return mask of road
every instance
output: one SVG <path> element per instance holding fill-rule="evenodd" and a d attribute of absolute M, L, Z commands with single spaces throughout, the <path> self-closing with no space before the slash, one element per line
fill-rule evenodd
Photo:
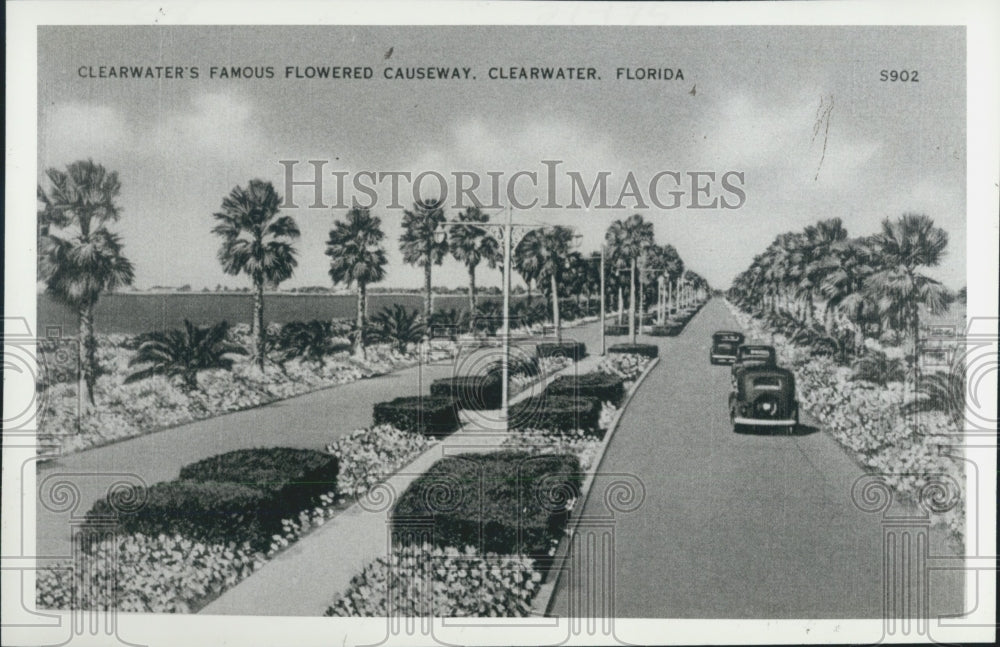
<path fill-rule="evenodd" d="M 37 471 L 38 501 L 36 508 L 36 548 L 40 556 L 69 556 L 71 550 L 72 516 L 84 515 L 97 500 L 106 496 L 110 485 L 119 481 L 150 484 L 176 478 L 183 466 L 210 456 L 237 449 L 270 446 L 322 449 L 339 436 L 371 425 L 374 403 L 421 392 L 428 394 L 431 380 L 456 374 L 467 374 L 498 358 L 499 348 L 460 352 L 456 360 L 400 370 L 386 375 L 332 387 L 255 408 L 206 419 L 40 463 Z M 564 340 L 582 340 L 591 352 L 599 352 L 599 327 L 594 323 L 564 330 Z M 533 354 L 538 339 L 514 341 L 512 355 L 520 353 Z M 76 506 L 62 505 L 69 490 Z"/>
<path fill-rule="evenodd" d="M 729 367 L 709 365 L 708 354 L 712 331 L 738 328 L 721 299 L 707 304 L 678 338 L 644 338 L 659 345 L 661 359 L 630 403 L 610 444 L 581 516 L 581 530 L 552 600 L 551 615 L 634 618 L 882 618 L 883 579 L 882 566 L 883 516 L 863 511 L 852 503 L 851 490 L 864 471 L 807 415 L 795 435 L 734 434 L 728 418 Z M 960 609 L 957 574 L 934 573 L 930 579 L 931 614 Z M 633 512 L 624 504 L 617 511 L 605 503 L 615 481 L 630 483 L 635 491 L 644 488 L 644 498 Z M 942 537 L 932 532 L 931 555 L 948 550 Z M 605 553 L 595 549 L 603 540 L 614 543 Z M 905 591 L 916 597 L 915 585 Z"/>

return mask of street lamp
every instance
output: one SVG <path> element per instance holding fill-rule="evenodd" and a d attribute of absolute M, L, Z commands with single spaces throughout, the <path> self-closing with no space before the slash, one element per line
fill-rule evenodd
<path fill-rule="evenodd" d="M 503 251 L 503 310 L 501 380 L 501 417 L 505 431 L 509 431 L 509 375 L 510 353 L 510 298 L 513 249 L 519 244 L 528 230 L 540 228 L 542 226 L 517 223 L 512 222 L 512 208 L 505 208 L 506 216 L 505 222 L 500 223 L 450 222 L 441 223 L 441 229 L 435 231 L 434 236 L 441 243 L 444 239 L 444 228 L 455 226 L 469 226 L 481 228 L 499 244 Z"/>

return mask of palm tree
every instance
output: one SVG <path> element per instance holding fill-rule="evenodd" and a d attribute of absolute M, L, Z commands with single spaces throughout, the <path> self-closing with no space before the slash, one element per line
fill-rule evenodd
<path fill-rule="evenodd" d="M 527 302 L 530 306 L 532 300 L 532 283 L 538 279 L 541 268 L 541 260 L 544 254 L 541 230 L 530 230 L 524 236 L 514 251 L 512 262 L 513 267 L 521 276 L 527 286 Z"/>
<path fill-rule="evenodd" d="M 432 264 L 440 265 L 448 248 L 447 240 L 443 236 L 438 241 L 439 227 L 445 220 L 444 212 L 439 200 L 419 200 L 414 203 L 412 211 L 406 209 L 402 220 L 403 232 L 399 240 L 404 262 L 414 265 L 422 266 L 424 271 L 424 320 L 429 322 L 432 312 Z"/>
<path fill-rule="evenodd" d="M 147 364 L 147 366 L 132 373 L 125 378 L 124 383 L 130 383 L 156 375 L 176 376 L 181 377 L 184 388 L 191 390 L 198 389 L 197 375 L 199 371 L 219 368 L 231 371 L 234 360 L 230 355 L 247 355 L 246 349 L 241 345 L 228 341 L 228 322 L 223 322 L 211 327 L 196 326 L 185 318 L 184 329 L 150 333 L 145 336 L 134 357 L 130 360 L 129 365 Z"/>
<path fill-rule="evenodd" d="M 551 296 L 552 317 L 557 343 L 562 343 L 559 305 L 559 285 L 567 264 L 573 238 L 573 230 L 559 225 L 540 231 L 540 256 L 538 260 L 539 270 L 539 277 L 549 279 Z"/>
<path fill-rule="evenodd" d="M 847 241 L 835 250 L 836 257 L 834 265 L 820 283 L 820 292 L 826 299 L 827 308 L 838 311 L 851 323 L 855 330 L 854 353 L 864 352 L 864 325 L 868 312 L 875 310 L 874 305 L 865 298 L 864 287 L 865 281 L 874 271 L 871 249 L 867 238 L 858 238 Z"/>
<path fill-rule="evenodd" d="M 356 207 L 349 210 L 344 221 L 335 221 L 335 227 L 329 233 L 325 254 L 331 258 L 329 274 L 334 284 L 343 283 L 350 287 L 352 283 L 357 283 L 357 312 L 354 340 L 354 354 L 362 360 L 365 355 L 365 331 L 366 291 L 369 284 L 384 280 L 387 260 L 382 243 L 384 238 L 380 218 L 371 215 L 368 208 Z"/>
<path fill-rule="evenodd" d="M 270 182 L 252 178 L 245 189 L 237 185 L 222 202 L 221 210 L 212 215 L 219 222 L 212 230 L 223 239 L 217 256 L 226 274 L 235 275 L 243 273 L 250 277 L 254 287 L 253 318 L 252 328 L 256 339 L 256 358 L 260 371 L 265 369 L 264 285 L 276 285 L 291 277 L 297 264 L 296 253 L 291 242 L 301 234 L 295 222 L 290 216 L 279 215 L 281 199 Z"/>
<path fill-rule="evenodd" d="M 70 163 L 64 172 L 50 167 L 45 173 L 52 187 L 48 193 L 39 185 L 37 193 L 43 208 L 38 213 L 42 231 L 39 255 L 39 276 L 45 283 L 47 294 L 76 310 L 79 324 L 79 379 L 78 386 L 81 403 L 81 413 L 88 413 L 93 406 L 97 372 L 94 309 L 101 293 L 132 284 L 134 277 L 133 264 L 124 256 L 121 238 L 107 229 L 107 223 L 119 220 L 120 209 L 116 202 L 121 188 L 117 172 L 109 171 L 92 160 Z"/>
<path fill-rule="evenodd" d="M 865 279 L 864 292 L 877 304 L 883 319 L 897 322 L 910 336 L 911 352 L 907 358 L 911 374 L 915 374 L 920 326 L 919 311 L 922 305 L 935 315 L 948 310 L 947 290 L 939 282 L 920 273 L 919 268 L 937 266 L 944 256 L 948 241 L 947 233 L 934 225 L 933 219 L 925 215 L 908 213 L 894 221 L 885 218 L 882 224 L 882 231 L 871 238 L 873 254 L 877 260 L 878 269 Z"/>
<path fill-rule="evenodd" d="M 638 260 L 649 246 L 653 244 L 654 236 L 652 223 L 648 223 L 637 213 L 624 220 L 616 220 L 608 229 L 605 239 L 614 256 L 630 264 L 629 338 L 632 344 L 636 343 L 636 329 L 635 325 L 636 305 L 636 276 Z"/>
<path fill-rule="evenodd" d="M 469 314 L 476 313 L 476 268 L 480 263 L 485 261 L 491 269 L 496 268 L 498 263 L 502 261 L 502 254 L 498 241 L 481 227 L 470 225 L 461 225 L 452 227 L 450 234 L 449 241 L 450 250 L 453 257 L 465 265 L 469 274 Z M 474 222 L 483 223 L 488 222 L 488 215 L 484 213 L 477 207 L 469 207 L 457 217 L 460 222 Z"/>
<path fill-rule="evenodd" d="M 809 324 L 815 323 L 815 297 L 825 277 L 837 268 L 837 250 L 847 241 L 847 233 L 839 217 L 820 221 L 813 225 L 806 227 L 803 233 L 802 244 L 798 250 L 803 271 L 799 286 L 801 293 L 806 301 Z M 828 321 L 823 321 L 828 330 Z M 829 312 L 829 308 L 825 308 L 825 314 Z"/>

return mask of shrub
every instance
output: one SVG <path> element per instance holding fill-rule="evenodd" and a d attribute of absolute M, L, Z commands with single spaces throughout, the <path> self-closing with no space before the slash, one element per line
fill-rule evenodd
<path fill-rule="evenodd" d="M 338 460 L 328 453 L 314 450 L 277 447 L 273 448 L 242 449 L 211 457 L 186 466 L 180 472 L 180 479 L 204 482 L 227 482 L 255 488 L 267 493 L 269 504 L 280 512 L 290 513 L 312 506 L 318 496 L 337 490 Z"/>
<path fill-rule="evenodd" d="M 424 545 L 397 547 L 387 556 L 378 558 L 352 579 L 348 590 L 327 609 L 326 616 L 369 617 L 525 617 L 531 614 L 531 601 L 540 586 L 541 574 L 533 568 L 531 560 L 523 557 L 501 557 L 491 554 L 482 556 L 471 550 L 443 549 Z M 419 590 L 421 595 L 409 594 Z"/>
<path fill-rule="evenodd" d="M 387 424 L 401 430 L 432 436 L 444 436 L 456 430 L 460 425 L 455 402 L 449 397 L 433 396 L 429 397 L 412 396 L 396 398 L 390 401 L 375 403 L 373 417 L 375 425 Z"/>
<path fill-rule="evenodd" d="M 676 336 L 683 330 L 684 324 L 677 322 L 669 322 L 662 326 L 654 326 L 647 332 L 651 336 Z"/>
<path fill-rule="evenodd" d="M 453 399 L 458 408 L 470 410 L 492 410 L 501 408 L 502 390 L 502 380 L 498 374 L 491 372 L 484 375 L 462 376 L 456 376 L 434 380 L 430 388 L 430 395 Z"/>
<path fill-rule="evenodd" d="M 591 431 L 598 429 L 601 405 L 599 401 L 588 397 L 542 397 L 529 398 L 510 407 L 509 421 L 512 429 L 542 429 L 554 431 L 570 431 L 580 429 Z"/>
<path fill-rule="evenodd" d="M 577 457 L 569 454 L 533 455 L 527 452 L 501 451 L 488 454 L 470 454 L 441 459 L 414 481 L 398 500 L 392 512 L 393 537 L 402 544 L 425 542 L 430 529 L 430 541 L 436 545 L 457 547 L 474 546 L 481 552 L 493 552 L 506 555 L 518 554 L 536 558 L 547 558 L 561 536 L 573 501 L 579 496 L 582 474 Z"/>
<path fill-rule="evenodd" d="M 154 484 L 145 491 L 146 503 L 134 511 L 116 513 L 105 499 L 98 500 L 87 514 L 86 525 L 95 524 L 100 520 L 116 519 L 118 531 L 124 533 L 139 533 L 152 536 L 176 534 L 193 539 L 210 543 L 248 542 L 259 550 L 265 548 L 270 537 L 281 530 L 281 515 L 286 512 L 269 506 L 267 494 L 262 489 L 233 483 L 207 482 L 179 480 Z"/>
<path fill-rule="evenodd" d="M 330 321 L 312 320 L 308 322 L 295 321 L 284 324 L 272 343 L 277 354 L 277 361 L 282 366 L 293 358 L 300 358 L 321 365 L 327 356 L 350 349 L 350 344 L 342 339 L 334 338 L 334 326 Z"/>
<path fill-rule="evenodd" d="M 426 330 L 424 323 L 418 311 L 414 309 L 409 311 L 399 303 L 383 308 L 371 318 L 372 327 L 370 333 L 375 339 L 394 344 L 399 352 L 405 352 L 408 344 L 420 342 Z"/>
<path fill-rule="evenodd" d="M 609 353 L 616 354 L 635 354 L 650 358 L 654 358 L 658 356 L 658 346 L 651 344 L 638 344 L 616 344 L 611 346 L 607 349 Z"/>
<path fill-rule="evenodd" d="M 88 525 L 114 518 L 120 531 L 156 536 L 176 534 L 212 543 L 248 542 L 257 549 L 265 549 L 272 535 L 281 531 L 281 519 L 312 506 L 319 496 L 336 490 L 337 458 L 323 452 L 285 448 L 239 450 L 206 459 L 184 467 L 178 480 L 154 484 L 146 490 L 144 503 L 133 510 L 126 508 L 123 501 L 109 503 L 106 499 L 98 500 L 87 514 Z"/>
<path fill-rule="evenodd" d="M 129 366 L 146 365 L 128 375 L 124 380 L 126 384 L 158 375 L 165 375 L 169 377 L 180 377 L 185 388 L 192 390 L 198 388 L 197 373 L 209 369 L 232 369 L 234 361 L 233 355 L 248 355 L 244 347 L 228 340 L 229 325 L 225 321 L 210 327 L 197 326 L 185 319 L 183 330 L 177 329 L 164 332 L 156 332 L 145 334 L 137 352 L 130 362 Z"/>
<path fill-rule="evenodd" d="M 539 359 L 556 356 L 570 358 L 577 362 L 586 356 L 586 347 L 584 343 L 572 341 L 565 341 L 561 342 L 549 342 L 536 344 L 536 354 Z"/>
<path fill-rule="evenodd" d="M 600 372 L 595 372 L 582 375 L 569 375 L 557 377 L 545 390 L 545 396 L 586 397 L 595 399 L 599 402 L 610 402 L 617 407 L 623 402 L 626 394 L 624 386 L 624 381 L 621 377 Z"/>

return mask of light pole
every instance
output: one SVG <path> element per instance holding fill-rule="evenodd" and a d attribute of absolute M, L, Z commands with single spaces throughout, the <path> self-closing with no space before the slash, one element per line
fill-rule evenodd
<path fill-rule="evenodd" d="M 505 431 L 509 431 L 509 375 L 510 353 L 510 303 L 512 260 L 513 251 L 529 229 L 539 229 L 542 226 L 516 223 L 512 222 L 512 209 L 507 206 L 505 222 L 496 223 L 483 223 L 449 222 L 441 223 L 443 237 L 443 228 L 455 226 L 466 226 L 479 227 L 499 243 L 503 251 L 503 284 L 502 288 L 503 298 L 501 383 L 501 418 Z"/>

